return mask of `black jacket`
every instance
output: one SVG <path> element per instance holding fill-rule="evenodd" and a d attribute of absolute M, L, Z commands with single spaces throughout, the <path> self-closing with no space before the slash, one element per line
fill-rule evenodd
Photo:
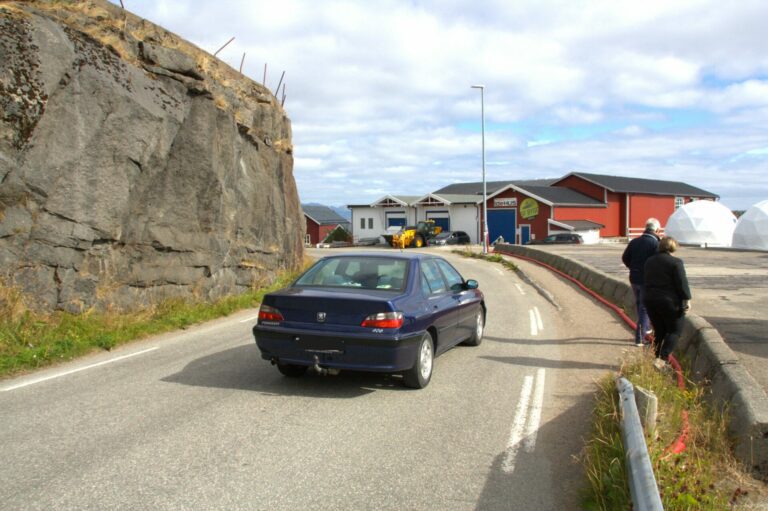
<path fill-rule="evenodd" d="M 647 260 L 644 271 L 644 291 L 646 300 L 665 299 L 672 301 L 676 306 L 680 306 L 683 300 L 691 300 L 691 294 L 683 262 L 681 259 L 675 257 L 668 253 L 658 253 Z"/>
<path fill-rule="evenodd" d="M 659 239 L 653 232 L 646 230 L 641 236 L 630 241 L 622 255 L 622 262 L 630 271 L 629 279 L 631 284 L 644 284 L 644 267 L 647 259 L 656 253 L 658 247 Z"/>

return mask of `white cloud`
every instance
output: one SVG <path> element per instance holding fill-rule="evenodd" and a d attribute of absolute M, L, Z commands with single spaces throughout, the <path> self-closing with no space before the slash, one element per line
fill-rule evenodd
<path fill-rule="evenodd" d="M 708 0 L 626 2 L 595 0 L 586 2 L 489 0 L 479 3 L 464 0 L 383 0 L 379 2 L 284 0 L 236 0 L 197 3 L 190 0 L 130 0 L 127 7 L 212 52 L 234 35 L 237 39 L 218 55 L 235 68 L 245 51 L 245 72 L 259 82 L 268 63 L 267 85 L 274 89 L 282 71 L 286 70 L 286 108 L 293 125 L 296 179 L 302 201 L 335 204 L 371 202 L 385 193 L 426 193 L 451 182 L 480 179 L 480 97 L 470 84 L 485 83 L 486 147 L 489 179 L 555 177 L 571 170 L 682 180 L 728 197 L 735 204 L 767 189 L 760 157 L 735 158 L 767 144 L 764 127 L 768 121 L 768 38 L 764 37 L 768 2 L 753 0 L 726 3 Z"/>

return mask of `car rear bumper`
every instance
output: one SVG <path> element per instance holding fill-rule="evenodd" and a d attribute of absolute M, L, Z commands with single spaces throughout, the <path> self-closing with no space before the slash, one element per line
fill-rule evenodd
<path fill-rule="evenodd" d="M 372 335 L 319 333 L 312 331 L 267 328 L 256 325 L 253 330 L 254 337 L 263 359 L 279 361 L 286 364 L 313 365 L 316 361 L 322 366 L 328 368 L 380 372 L 395 372 L 410 369 L 415 364 L 418 348 L 418 342 L 423 334 L 391 335 L 384 334 Z"/>

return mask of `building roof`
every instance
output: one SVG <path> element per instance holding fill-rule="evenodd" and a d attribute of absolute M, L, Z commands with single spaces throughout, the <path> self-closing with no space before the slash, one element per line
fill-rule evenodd
<path fill-rule="evenodd" d="M 304 214 L 318 225 L 335 225 L 340 224 L 345 225 L 350 223 L 350 221 L 327 207 L 318 205 L 302 205 L 302 207 Z"/>
<path fill-rule="evenodd" d="M 570 176 L 576 176 L 605 188 L 611 191 L 621 193 L 638 193 L 656 195 L 668 195 L 683 196 L 704 197 L 718 199 L 718 195 L 682 182 L 674 181 L 669 181 L 618 176 L 595 174 L 579 172 L 573 172 L 556 181 L 559 182 Z"/>
<path fill-rule="evenodd" d="M 588 220 L 560 220 L 548 219 L 548 222 L 555 225 L 571 230 L 581 231 L 590 230 L 600 229 L 605 227 L 605 225 L 595 222 Z"/>
<path fill-rule="evenodd" d="M 517 186 L 520 190 L 527 194 L 543 200 L 553 206 L 606 206 L 603 202 L 590 197 L 572 189 L 568 188 L 552 186 Z"/>
<path fill-rule="evenodd" d="M 449 195 L 481 195 L 483 191 L 483 184 L 481 180 L 480 182 L 462 183 L 453 183 L 431 193 L 442 196 Z M 536 180 L 517 180 L 495 181 L 486 182 L 486 191 L 488 196 L 505 187 L 511 184 L 522 186 L 528 185 L 535 186 L 547 186 L 558 179 L 540 179 Z"/>
<path fill-rule="evenodd" d="M 471 194 L 466 195 L 456 194 L 444 194 L 430 193 L 421 197 L 417 200 L 411 203 L 411 205 L 421 204 L 422 205 L 430 205 L 437 202 L 447 204 L 445 205 L 456 204 L 477 204 L 482 202 L 482 196 Z"/>
<path fill-rule="evenodd" d="M 405 206 L 411 206 L 415 202 L 421 198 L 421 196 L 399 195 L 394 195 L 388 194 L 367 205 L 371 207 L 382 206 L 388 207 L 399 206 L 407 207 Z"/>

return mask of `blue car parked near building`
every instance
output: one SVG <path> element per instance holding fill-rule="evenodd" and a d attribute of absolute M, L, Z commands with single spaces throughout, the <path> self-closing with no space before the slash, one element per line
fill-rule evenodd
<path fill-rule="evenodd" d="M 423 389 L 431 380 L 434 358 L 459 343 L 478 346 L 482 339 L 486 315 L 484 298 L 476 280 L 465 280 L 449 262 L 440 257 L 426 254 L 381 252 L 340 254 L 321 259 L 288 287 L 264 297 L 253 333 L 262 358 L 271 361 L 285 376 L 301 376 L 311 367 L 322 373 L 336 373 L 340 370 L 349 370 L 402 373 L 404 385 Z"/>

